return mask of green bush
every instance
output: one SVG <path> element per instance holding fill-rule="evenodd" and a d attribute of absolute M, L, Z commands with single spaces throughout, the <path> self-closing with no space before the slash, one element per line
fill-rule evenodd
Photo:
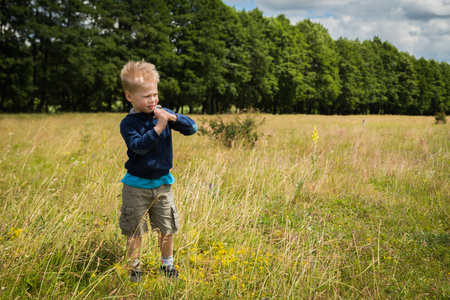
<path fill-rule="evenodd" d="M 245 119 L 241 120 L 238 115 L 234 120 L 225 123 L 220 116 L 213 120 L 201 119 L 202 125 L 199 129 L 199 134 L 208 136 L 213 139 L 217 140 L 227 147 L 233 147 L 237 143 L 241 143 L 248 146 L 254 146 L 256 141 L 263 135 L 254 131 L 257 131 L 258 126 L 264 123 L 264 118 L 261 122 L 257 120 L 256 116 L 252 116 L 246 115 Z M 208 122 L 208 127 L 204 126 Z"/>
<path fill-rule="evenodd" d="M 443 122 L 445 125 L 446 121 L 446 116 L 444 112 L 439 112 L 441 113 L 437 113 L 435 116 L 436 124 L 440 123 L 438 122 Z"/>

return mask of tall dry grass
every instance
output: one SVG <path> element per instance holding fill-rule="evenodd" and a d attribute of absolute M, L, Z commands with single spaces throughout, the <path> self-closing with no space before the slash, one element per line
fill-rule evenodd
<path fill-rule="evenodd" d="M 176 179 L 173 189 L 180 215 L 181 229 L 175 240 L 175 259 L 184 280 L 180 282 L 167 280 L 157 272 L 159 260 L 155 234 L 148 234 L 143 251 L 145 282 L 137 286 L 128 280 L 124 257 L 125 243 L 118 227 L 121 187 L 120 180 L 125 172 L 126 150 L 118 129 L 121 114 L 66 114 L 53 116 L 29 115 L 2 116 L 0 120 L 0 188 L 1 196 L 0 233 L 1 273 L 0 282 L 2 299 L 40 298 L 85 299 L 183 298 L 188 299 L 322 299 L 444 298 L 450 296 L 449 147 L 450 134 L 446 125 L 435 125 L 432 117 L 261 115 L 266 120 L 259 130 L 264 135 L 253 148 L 238 145 L 229 149 L 203 136 L 184 137 L 174 133 L 174 167 L 172 171 Z M 312 137 L 315 125 L 318 133 L 317 144 Z M 235 116 L 223 116 L 225 121 Z"/>

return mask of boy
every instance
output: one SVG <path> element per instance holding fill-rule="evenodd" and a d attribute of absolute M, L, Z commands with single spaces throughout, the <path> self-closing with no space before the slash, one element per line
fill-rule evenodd
<path fill-rule="evenodd" d="M 175 130 L 185 135 L 191 135 L 197 133 L 197 124 L 190 118 L 167 109 L 158 108 L 158 94 L 157 85 L 159 81 L 159 75 L 154 65 L 143 60 L 138 62 L 130 61 L 123 68 L 121 72 L 121 79 L 126 98 L 133 107 L 130 112 L 122 121 L 120 125 L 120 130 L 127 146 L 128 161 L 124 164 L 127 172 L 122 181 L 123 185 L 121 213 L 119 224 L 123 234 L 127 236 L 127 254 L 131 268 L 130 275 L 133 282 L 141 282 L 142 275 L 140 267 L 140 250 L 142 243 L 142 237 L 148 230 L 145 217 L 148 213 L 152 229 L 159 231 L 158 241 L 161 253 L 162 264 L 161 271 L 170 278 L 178 279 L 178 272 L 173 263 L 173 235 L 178 231 L 178 217 L 171 190 L 171 186 L 174 182 L 174 178 L 169 172 L 172 167 L 173 152 L 171 130 Z"/>

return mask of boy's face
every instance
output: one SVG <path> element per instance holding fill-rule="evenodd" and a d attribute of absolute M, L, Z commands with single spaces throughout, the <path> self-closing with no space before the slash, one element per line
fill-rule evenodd
<path fill-rule="evenodd" d="M 138 89 L 133 92 L 126 91 L 125 94 L 127 99 L 132 105 L 136 113 L 144 112 L 145 113 L 152 113 L 159 101 L 158 97 L 157 82 L 144 81 Z"/>

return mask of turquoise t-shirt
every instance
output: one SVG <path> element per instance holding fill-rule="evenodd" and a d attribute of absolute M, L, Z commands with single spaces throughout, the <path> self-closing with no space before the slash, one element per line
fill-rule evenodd
<path fill-rule="evenodd" d="M 132 175 L 127 172 L 123 179 L 120 181 L 125 184 L 136 188 L 151 189 L 159 187 L 165 184 L 172 184 L 176 181 L 175 180 L 172 174 L 168 174 L 164 176 L 157 179 L 149 179 L 137 177 Z"/>

